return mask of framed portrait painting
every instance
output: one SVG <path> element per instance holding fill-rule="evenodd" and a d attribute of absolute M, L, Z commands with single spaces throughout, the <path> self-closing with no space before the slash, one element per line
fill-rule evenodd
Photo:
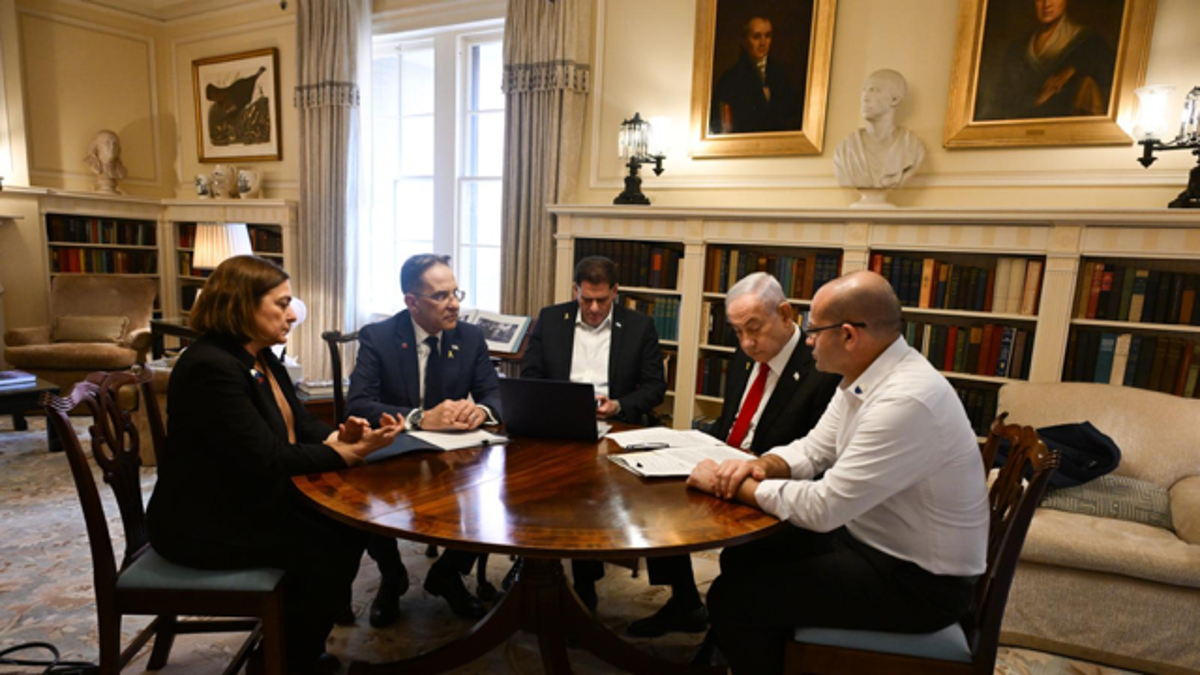
<path fill-rule="evenodd" d="M 1136 88 L 1144 81 L 1156 0 L 960 0 L 955 61 L 952 73 L 944 141 L 945 147 L 974 147 L 1129 144 L 1133 140 L 1124 129 L 1130 129 Z"/>
<path fill-rule="evenodd" d="M 697 12 L 691 122 L 692 134 L 691 155 L 698 158 L 780 155 L 819 154 L 822 149 L 828 91 L 836 0 L 697 0 Z"/>
<path fill-rule="evenodd" d="M 199 162 L 256 161 L 269 161 L 282 159 L 278 64 L 278 50 L 273 48 L 192 61 Z"/>

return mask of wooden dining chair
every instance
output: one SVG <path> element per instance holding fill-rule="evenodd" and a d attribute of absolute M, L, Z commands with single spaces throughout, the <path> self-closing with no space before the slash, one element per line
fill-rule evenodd
<path fill-rule="evenodd" d="M 338 422 L 342 422 L 347 418 L 345 396 L 343 389 L 344 372 L 341 351 L 342 345 L 358 341 L 358 332 L 344 333 L 337 330 L 322 331 L 321 337 L 326 343 L 329 352 L 332 369 L 335 414 Z M 477 594 L 481 600 L 489 601 L 495 597 L 497 592 L 494 586 L 486 578 L 487 554 L 480 554 L 477 564 Z M 438 555 L 437 545 L 428 544 L 425 551 L 426 557 L 435 559 Z"/>
<path fill-rule="evenodd" d="M 255 644 L 262 641 L 266 674 L 282 675 L 286 672 L 283 621 L 283 571 L 276 569 L 201 570 L 172 563 L 155 552 L 149 543 L 141 487 L 139 446 L 142 441 L 128 411 L 117 405 L 120 388 L 137 384 L 142 395 L 139 404 L 150 406 L 153 442 L 166 440 L 150 371 L 91 374 L 64 399 L 46 392 L 41 399 L 49 421 L 61 439 L 80 499 L 92 555 L 97 611 L 101 675 L 116 675 L 153 636 L 155 642 L 146 669 L 155 670 L 165 667 L 176 634 L 247 631 L 251 632 L 224 673 L 232 675 L 242 667 Z M 125 551 L 118 566 L 105 512 L 87 455 L 68 417 L 69 410 L 85 404 L 92 413 L 91 456 L 114 493 L 125 537 Z M 124 615 L 148 615 L 157 617 L 121 651 L 121 622 Z M 224 619 L 178 620 L 180 615 Z"/>
<path fill-rule="evenodd" d="M 908 634 L 822 628 L 799 628 L 785 646 L 785 674 L 832 675 L 866 673 L 886 673 L 898 675 L 991 675 L 994 670 L 1002 620 L 1017 561 L 1034 513 L 1059 462 L 1059 453 L 1048 450 L 1032 427 L 1006 424 L 1007 412 L 994 421 L 982 453 L 985 473 L 990 469 L 1002 439 L 1007 440 L 1012 451 L 989 491 L 990 518 L 986 572 L 977 580 L 972 611 L 959 622 L 934 633 Z"/>

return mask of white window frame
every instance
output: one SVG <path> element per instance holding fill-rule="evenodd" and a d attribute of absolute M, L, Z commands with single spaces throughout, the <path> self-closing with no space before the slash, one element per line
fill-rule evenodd
<path fill-rule="evenodd" d="M 460 228 L 462 188 L 464 182 L 502 180 L 501 178 L 484 178 L 466 177 L 469 96 L 471 83 L 469 51 L 474 45 L 498 39 L 503 40 L 504 22 L 503 18 L 465 24 L 376 36 L 372 45 L 375 56 L 432 44 L 434 57 L 433 253 L 451 255 L 456 277 L 463 278 L 463 266 L 469 262 L 460 255 Z M 465 301 L 466 306 L 475 308 L 477 299 L 471 293 Z M 453 110 L 453 124 L 447 124 L 444 110 Z M 375 147 L 375 153 L 388 150 Z"/>

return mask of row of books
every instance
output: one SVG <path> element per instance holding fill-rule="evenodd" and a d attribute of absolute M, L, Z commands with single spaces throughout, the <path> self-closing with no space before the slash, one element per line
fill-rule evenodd
<path fill-rule="evenodd" d="M 706 292 L 724 293 L 743 277 L 755 272 L 765 272 L 775 277 L 780 283 L 787 297 L 809 299 L 825 283 L 841 274 L 842 257 L 840 253 L 819 253 L 812 251 L 799 255 L 740 248 L 718 247 L 709 249 L 706 262 L 704 287 Z"/>
<path fill-rule="evenodd" d="M 1144 269 L 1099 262 L 1087 262 L 1081 271 L 1080 282 L 1075 311 L 1075 318 L 1165 324 L 1200 325 L 1200 303 L 1196 302 L 1197 287 L 1200 283 L 1200 275 Z"/>
<path fill-rule="evenodd" d="M 581 239 L 576 244 L 576 261 L 589 256 L 603 256 L 613 260 L 616 266 L 617 281 L 620 285 L 672 290 L 681 288 L 680 278 L 682 271 L 681 260 L 683 256 L 682 249 L 653 243 L 616 240 L 593 240 Z"/>
<path fill-rule="evenodd" d="M 644 313 L 651 317 L 656 331 L 661 340 L 679 340 L 679 315 L 680 299 L 676 297 L 660 297 L 648 298 L 626 295 L 622 295 L 621 301 L 626 308 Z"/>
<path fill-rule="evenodd" d="M 871 256 L 870 269 L 889 279 L 902 304 L 909 307 L 1015 314 L 1035 316 L 1038 308 L 1044 265 L 1043 260 L 1020 258 L 998 258 L 994 267 L 982 267 L 946 262 L 930 257 L 916 257 L 876 253 Z"/>
<path fill-rule="evenodd" d="M 1192 398 L 1200 398 L 1200 388 L 1196 385 L 1200 374 L 1200 341 L 1178 338 L 1082 329 L 1075 329 L 1069 336 L 1063 379 L 1067 381 L 1105 383 L 1139 388 Z"/>
<path fill-rule="evenodd" d="M 723 397 L 728 373 L 728 369 L 731 359 L 725 355 L 709 355 L 698 358 L 698 366 L 696 384 L 696 394 L 715 397 Z"/>
<path fill-rule="evenodd" d="M 156 225 L 152 222 L 80 217 L 57 214 L 46 214 L 48 240 L 54 242 L 153 246 L 156 242 Z"/>
<path fill-rule="evenodd" d="M 981 437 L 986 437 L 997 415 L 998 390 L 994 387 L 962 385 L 955 383 L 954 388 L 963 405 L 976 436 Z"/>
<path fill-rule="evenodd" d="M 1012 326 L 992 324 L 965 326 L 910 322 L 905 323 L 905 339 L 913 347 L 919 350 L 939 371 L 1020 379 L 1028 379 L 1033 343 L 1032 332 Z"/>
<path fill-rule="evenodd" d="M 51 248 L 49 254 L 52 273 L 106 273 L 129 274 L 157 274 L 157 253 L 152 251 L 138 251 L 70 248 Z"/>
<path fill-rule="evenodd" d="M 193 259 L 193 254 L 189 251 L 181 251 L 179 254 L 179 275 L 185 276 L 208 277 L 214 270 L 203 268 L 198 269 L 193 267 L 192 263 Z"/>

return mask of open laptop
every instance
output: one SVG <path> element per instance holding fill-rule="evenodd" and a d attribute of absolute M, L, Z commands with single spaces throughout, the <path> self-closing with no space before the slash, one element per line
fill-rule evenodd
<path fill-rule="evenodd" d="M 506 435 L 571 440 L 597 441 L 610 429 L 611 425 L 597 421 L 594 389 L 591 384 L 555 380 L 502 378 L 500 382 L 500 392 Z"/>

